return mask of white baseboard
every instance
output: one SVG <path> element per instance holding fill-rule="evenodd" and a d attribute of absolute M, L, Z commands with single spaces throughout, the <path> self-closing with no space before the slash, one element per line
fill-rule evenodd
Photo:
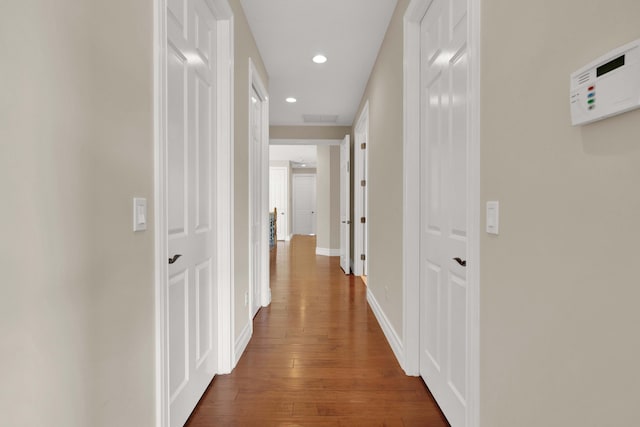
<path fill-rule="evenodd" d="M 249 321 L 241 333 L 237 338 L 235 342 L 234 351 L 234 357 L 232 370 L 237 365 L 249 342 L 251 338 L 252 334 L 252 323 L 253 322 Z"/>
<path fill-rule="evenodd" d="M 340 249 L 335 249 L 323 248 L 317 247 L 316 250 L 316 255 L 325 256 L 332 256 L 330 257 L 340 256 Z"/>
<path fill-rule="evenodd" d="M 404 350 L 402 342 L 395 330 L 371 291 L 370 288 L 367 288 L 367 300 L 380 326 L 383 331 L 388 342 L 400 366 L 404 366 Z"/>
<path fill-rule="evenodd" d="M 290 241 L 293 235 L 291 234 L 285 237 L 285 241 L 288 241 L 286 242 Z"/>

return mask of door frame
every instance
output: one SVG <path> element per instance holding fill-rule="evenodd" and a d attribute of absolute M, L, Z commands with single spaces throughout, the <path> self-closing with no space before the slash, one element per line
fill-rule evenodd
<path fill-rule="evenodd" d="M 249 57 L 248 86 L 248 95 L 247 100 L 249 112 L 252 108 L 251 96 L 254 89 L 260 97 L 262 124 L 260 139 L 260 159 L 251 159 L 253 150 L 249 146 L 249 223 L 253 225 L 252 211 L 255 204 L 261 205 L 260 228 L 260 241 L 259 246 L 260 258 L 259 262 L 260 298 L 259 305 L 265 307 L 269 305 L 271 301 L 269 274 L 270 269 L 269 260 L 269 137 L 269 100 L 268 93 L 253 61 Z M 253 283 L 249 283 L 249 323 L 252 335 L 253 329 Z M 257 189 L 252 187 L 253 178 L 256 171 L 254 164 L 260 165 L 259 169 L 261 186 Z M 252 144 L 252 127 L 249 113 L 248 136 L 248 143 Z M 250 226 L 249 239 L 249 248 L 251 248 L 253 239 Z M 250 251 L 250 270 L 254 266 Z M 249 278 L 253 277 L 250 271 Z"/>
<path fill-rule="evenodd" d="M 368 196 L 369 181 L 364 187 L 360 185 L 359 181 L 363 175 L 368 179 L 368 153 L 370 148 L 369 133 L 369 101 L 367 100 L 356 122 L 354 133 L 354 200 L 354 218 L 352 218 L 352 223 L 354 231 L 353 252 L 353 264 L 352 268 L 354 276 L 362 276 L 365 271 L 363 263 L 360 259 L 360 255 L 363 254 L 368 258 L 368 231 L 369 218 L 366 218 L 368 210 Z M 360 145 L 364 141 L 367 145 L 362 155 Z M 360 217 L 365 217 L 366 221 L 363 227 L 360 226 Z M 367 206 L 363 206 L 363 199 Z M 366 258 L 365 262 L 369 262 Z"/>
<path fill-rule="evenodd" d="M 227 0 L 206 0 L 217 20 L 216 120 L 217 126 L 215 137 L 216 167 L 216 238 L 216 275 L 218 340 L 216 344 L 218 349 L 218 374 L 230 373 L 233 359 L 233 305 L 234 281 L 232 264 L 233 244 L 233 146 L 233 60 L 234 44 L 233 31 L 234 23 L 232 10 Z M 155 354 L 156 426 L 165 427 L 169 425 L 169 391 L 167 346 L 166 335 L 168 331 L 168 271 L 167 267 L 168 251 L 168 239 L 166 232 L 168 222 L 167 203 L 167 179 L 168 173 L 166 153 L 167 118 L 166 114 L 167 0 L 154 0 L 154 84 L 153 93 L 154 123 L 154 233 L 155 241 L 154 262 L 155 278 L 154 282 L 155 305 Z"/>
<path fill-rule="evenodd" d="M 346 265 L 342 265 L 341 259 L 341 267 L 346 275 L 350 275 L 352 262 L 351 257 L 351 226 L 352 224 L 351 215 L 351 137 L 348 133 L 340 144 L 340 208 L 341 222 L 346 229 L 344 233 L 341 225 L 340 232 L 340 255 L 346 257 Z M 346 161 L 346 171 L 342 171 L 344 166 Z"/>
<path fill-rule="evenodd" d="M 296 213 L 295 209 L 296 205 L 296 180 L 301 177 L 313 177 L 316 182 L 317 187 L 317 174 L 311 173 L 297 173 L 292 175 L 292 196 L 291 207 L 290 211 L 293 211 L 292 226 L 292 230 L 291 232 L 293 236 L 297 230 L 296 223 Z M 316 190 L 316 212 L 317 210 L 317 188 Z M 317 221 L 316 219 L 315 231 L 317 232 Z"/>
<path fill-rule="evenodd" d="M 419 232 L 421 203 L 420 180 L 421 161 L 420 150 L 420 23 L 433 0 L 411 0 L 404 17 L 404 132 L 403 155 L 404 166 L 403 179 L 403 295 L 403 330 L 404 354 L 403 368 L 408 375 L 419 376 L 420 336 L 420 261 L 420 243 Z M 480 350 L 479 346 L 480 280 L 479 268 L 480 250 L 480 51 L 480 0 L 468 0 L 469 50 L 469 134 L 467 219 L 468 223 L 467 284 L 469 292 L 468 319 L 468 337 L 469 365 L 467 370 L 469 389 L 467 418 L 469 427 L 479 427 L 479 406 L 480 390 L 479 386 Z"/>

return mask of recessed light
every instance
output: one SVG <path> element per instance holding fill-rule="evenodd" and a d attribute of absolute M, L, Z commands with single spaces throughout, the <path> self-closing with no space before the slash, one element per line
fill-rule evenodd
<path fill-rule="evenodd" d="M 318 64 L 322 64 L 326 62 L 327 62 L 327 57 L 321 54 L 317 54 L 319 55 L 314 56 L 312 60 L 316 63 Z"/>
<path fill-rule="evenodd" d="M 287 99 L 286 97 L 286 102 L 291 103 L 296 103 L 297 101 L 297 99 L 292 97 L 288 97 Z"/>

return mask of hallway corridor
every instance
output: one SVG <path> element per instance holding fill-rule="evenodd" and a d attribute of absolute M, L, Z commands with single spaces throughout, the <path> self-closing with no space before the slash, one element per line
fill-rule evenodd
<path fill-rule="evenodd" d="M 216 377 L 187 423 L 189 427 L 224 426 L 411 426 L 433 427 L 448 426 L 421 379 L 406 376 L 398 364 L 366 300 L 366 289 L 363 283 L 353 276 L 345 276 L 339 266 L 339 258 L 315 256 L 315 237 L 295 236 L 290 243 L 278 242 L 277 251 L 271 251 L 271 278 L 272 302 L 269 307 L 261 309 L 254 319 L 254 334 L 234 373 Z"/>

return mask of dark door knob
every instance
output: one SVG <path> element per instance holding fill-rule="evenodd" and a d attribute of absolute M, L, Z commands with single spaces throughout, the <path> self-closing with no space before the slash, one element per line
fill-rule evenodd
<path fill-rule="evenodd" d="M 170 258 L 168 259 L 168 263 L 171 264 L 175 263 L 182 255 L 181 254 L 177 254 Z"/>
<path fill-rule="evenodd" d="M 461 258 L 457 257 L 452 259 L 457 262 L 459 264 L 464 267 L 466 267 L 466 260 L 462 260 Z"/>

